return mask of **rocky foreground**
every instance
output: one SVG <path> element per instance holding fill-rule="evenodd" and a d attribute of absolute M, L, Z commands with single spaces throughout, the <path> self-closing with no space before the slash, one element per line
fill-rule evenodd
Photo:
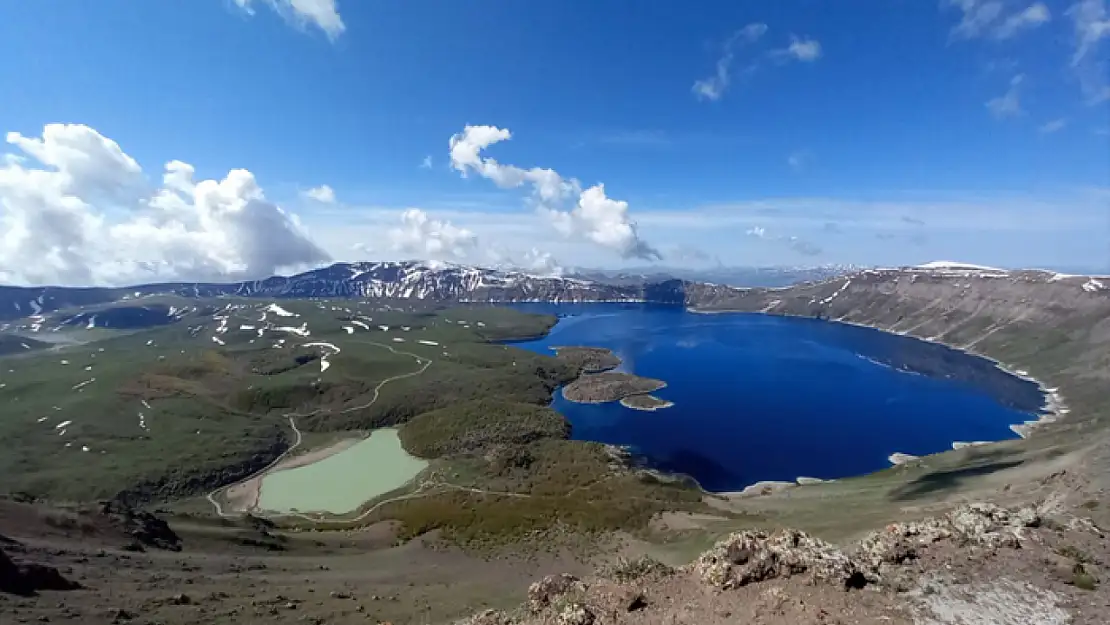
<path fill-rule="evenodd" d="M 458 625 L 486 625 L 749 624 L 786 625 L 799 623 L 917 625 L 1037 625 L 1107 623 L 1110 616 L 1110 595 L 1101 584 L 1108 549 L 1103 531 L 1087 518 L 1053 513 L 1049 504 L 1012 509 L 982 503 L 960 506 L 946 515 L 913 522 L 892 524 L 843 549 L 797 530 L 744 531 L 731 534 L 691 563 L 676 570 L 649 559 L 622 561 L 588 581 L 569 575 L 553 575 L 531 585 L 526 604 L 511 612 L 487 611 L 461 621 Z"/>

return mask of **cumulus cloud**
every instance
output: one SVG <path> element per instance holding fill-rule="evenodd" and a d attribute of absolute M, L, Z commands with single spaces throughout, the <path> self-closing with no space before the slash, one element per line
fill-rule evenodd
<path fill-rule="evenodd" d="M 301 195 L 305 198 L 319 202 L 328 204 L 335 203 L 336 197 L 334 190 L 329 186 L 325 184 L 302 191 Z"/>
<path fill-rule="evenodd" d="M 1104 0 L 1081 0 L 1070 7 L 1066 13 L 1072 22 L 1074 33 L 1074 50 L 1071 60 L 1071 65 L 1079 82 L 1083 94 L 1089 104 L 1096 104 L 1110 100 L 1110 85 L 1107 78 L 1110 74 L 1105 58 L 1097 53 L 1103 39 L 1110 38 L 1110 17 Z"/>
<path fill-rule="evenodd" d="M 249 15 L 253 15 L 256 2 L 267 5 L 288 22 L 302 28 L 309 25 L 319 28 L 329 39 L 334 41 L 345 31 L 346 27 L 338 11 L 336 0 L 234 0 L 235 4 Z"/>
<path fill-rule="evenodd" d="M 424 210 L 411 208 L 402 212 L 400 217 L 401 225 L 390 230 L 388 234 L 391 247 L 394 251 L 424 259 L 465 258 L 477 245 L 477 236 L 468 229 L 457 227 L 449 222 L 431 218 Z"/>
<path fill-rule="evenodd" d="M 162 280 L 203 280 L 256 278 L 326 262 L 330 257 L 308 238 L 297 217 L 268 201 L 251 172 L 243 169 L 232 170 L 221 180 L 194 180 L 194 167 L 178 160 L 166 163 L 161 185 L 151 191 L 139 164 L 116 143 L 88 126 L 77 124 L 48 124 L 40 137 L 28 137 L 16 132 L 7 134 L 7 142 L 19 151 L 4 158 L 0 170 L 0 282 L 24 284 L 115 285 Z"/>
<path fill-rule="evenodd" d="M 550 253 L 541 251 L 536 248 L 532 248 L 526 252 L 516 261 L 513 264 L 523 270 L 540 275 L 549 276 L 561 276 L 565 270 Z"/>
<path fill-rule="evenodd" d="M 985 103 L 985 105 L 992 115 L 997 118 L 1003 118 L 1021 115 L 1023 112 L 1020 101 L 1020 87 L 1024 79 L 1024 74 L 1018 74 L 1011 78 L 1008 90 L 1001 96 L 993 98 Z"/>
<path fill-rule="evenodd" d="M 961 20 L 952 30 L 952 37 L 960 39 L 970 39 L 982 37 L 988 37 L 1001 40 L 1010 38 L 1024 31 L 1033 29 L 1050 21 L 1051 13 L 1045 4 L 1039 2 L 1023 7 L 1001 0 L 947 0 L 944 5 L 958 9 L 962 13 Z"/>
<path fill-rule="evenodd" d="M 813 256 L 821 254 L 823 250 L 817 245 L 813 243 L 792 235 L 778 235 L 770 233 L 763 227 L 759 226 L 750 227 L 746 232 L 747 235 L 763 240 L 779 243 L 785 245 L 797 253 L 808 256 Z"/>
<path fill-rule="evenodd" d="M 491 126 L 466 126 L 462 132 L 452 136 L 449 142 L 451 166 L 465 177 L 473 172 L 502 188 L 511 189 L 527 185 L 531 187 L 533 199 L 540 214 L 546 216 L 557 230 L 565 236 L 580 238 L 616 252 L 624 258 L 652 259 L 661 257 L 660 253 L 639 237 L 636 224 L 630 217 L 627 202 L 611 199 L 606 195 L 604 185 L 600 183 L 584 189 L 577 179 L 563 177 L 555 170 L 536 167 L 528 169 L 502 164 L 490 157 L 483 157 L 482 151 L 492 145 L 511 138 L 511 131 Z"/>

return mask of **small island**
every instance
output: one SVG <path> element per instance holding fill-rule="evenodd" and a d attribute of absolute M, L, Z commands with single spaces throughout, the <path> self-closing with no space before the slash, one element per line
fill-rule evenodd
<path fill-rule="evenodd" d="M 649 394 L 639 394 L 625 397 L 620 400 L 621 405 L 633 409 L 647 411 L 653 411 L 668 408 L 675 404 L 672 402 L 660 399 Z"/>
<path fill-rule="evenodd" d="M 566 399 L 580 403 L 605 403 L 650 393 L 665 387 L 666 383 L 660 380 L 638 376 L 633 374 L 618 372 L 605 372 L 595 374 L 583 375 L 563 389 L 563 394 Z"/>
<path fill-rule="evenodd" d="M 580 346 L 560 346 L 551 348 L 556 352 L 559 359 L 576 367 L 583 373 L 598 373 L 611 370 L 621 365 L 621 359 L 613 354 L 611 350 L 604 348 Z"/>

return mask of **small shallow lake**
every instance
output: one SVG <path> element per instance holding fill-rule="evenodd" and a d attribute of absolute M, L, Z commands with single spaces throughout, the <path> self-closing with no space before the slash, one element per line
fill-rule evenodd
<path fill-rule="evenodd" d="M 425 461 L 411 456 L 402 447 L 395 429 L 380 429 L 372 432 L 369 437 L 331 456 L 307 465 L 274 472 L 263 477 L 258 508 L 273 512 L 326 512 L 334 514 L 344 514 L 355 510 L 368 500 L 403 486 L 415 477 L 429 464 Z"/>
<path fill-rule="evenodd" d="M 831 479 L 868 473 L 891 466 L 888 459 L 893 452 L 922 455 L 951 449 L 953 442 L 990 441 L 1017 437 L 1009 426 L 1036 418 L 1045 399 L 1036 384 L 1005 373 L 988 361 L 935 344 L 845 324 L 753 314 L 696 315 L 677 307 L 621 304 L 523 305 L 518 309 L 561 315 L 561 320 L 547 337 L 513 345 L 550 355 L 552 346 L 585 345 L 610 348 L 625 361 L 620 370 L 664 380 L 669 386 L 652 394 L 676 405 L 652 412 L 629 409 L 617 403 L 579 404 L 565 400 L 559 392 L 552 405 L 570 420 L 573 438 L 627 446 L 653 467 L 690 475 L 709 491 L 735 491 L 762 480 L 791 481 L 801 476 Z"/>

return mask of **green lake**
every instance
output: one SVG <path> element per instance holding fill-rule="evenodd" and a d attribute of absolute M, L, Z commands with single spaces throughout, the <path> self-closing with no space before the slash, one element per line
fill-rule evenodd
<path fill-rule="evenodd" d="M 403 449 L 396 429 L 380 429 L 372 432 L 369 437 L 332 456 L 308 465 L 274 472 L 263 478 L 258 505 L 260 509 L 273 512 L 325 512 L 339 515 L 351 512 L 370 499 L 398 488 L 409 482 L 429 465 L 426 461 L 410 455 Z"/>

